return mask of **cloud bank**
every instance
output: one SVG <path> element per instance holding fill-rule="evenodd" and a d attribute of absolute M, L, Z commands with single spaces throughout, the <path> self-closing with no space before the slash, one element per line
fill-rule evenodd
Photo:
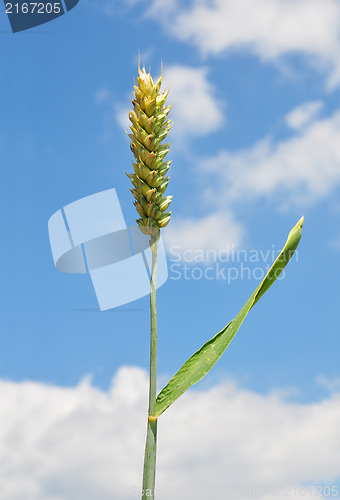
<path fill-rule="evenodd" d="M 230 248 L 239 248 L 242 243 L 245 231 L 242 225 L 236 221 L 232 212 L 225 209 L 223 212 L 216 212 L 201 218 L 191 218 L 183 219 L 175 217 L 172 224 L 168 228 L 164 235 L 168 250 L 171 252 L 172 247 L 180 248 L 181 255 L 186 250 L 209 250 L 213 248 L 218 251 Z"/>
<path fill-rule="evenodd" d="M 238 151 L 221 150 L 213 156 L 197 159 L 194 164 L 195 174 L 202 188 L 201 196 L 210 215 L 199 219 L 174 219 L 166 234 L 167 246 L 180 245 L 182 249 L 220 249 L 232 246 L 236 248 L 241 246 L 246 232 L 235 213 L 239 204 L 250 206 L 261 199 L 271 200 L 277 209 L 301 208 L 301 213 L 305 208 L 332 196 L 336 190 L 340 188 L 340 110 L 336 110 L 330 117 L 317 118 L 323 106 L 321 101 L 306 102 L 294 109 L 283 118 L 286 125 L 293 130 L 293 134 L 285 139 L 277 140 L 271 135 L 265 136 L 249 147 Z"/>
<path fill-rule="evenodd" d="M 193 0 L 186 2 L 175 0 L 130 0 L 127 6 L 134 7 L 137 3 L 144 8 L 144 17 L 151 19 L 162 25 L 166 33 L 182 42 L 193 46 L 204 56 L 219 56 L 229 52 L 239 52 L 250 53 L 263 62 L 277 64 L 284 58 L 294 55 L 302 57 L 307 65 L 326 76 L 328 88 L 332 89 L 340 84 L 340 6 L 338 0 L 259 0 L 255 3 L 251 0 Z M 113 16 L 117 15 L 117 2 L 106 0 L 97 4 L 105 15 Z"/>
<path fill-rule="evenodd" d="M 191 390 L 161 417 L 159 424 L 158 499 L 203 499 L 240 498 L 244 500 L 251 495 L 263 500 L 274 498 L 305 498 L 306 494 L 302 485 L 336 485 L 336 478 L 340 476 L 340 392 L 334 392 L 321 401 L 308 404 L 289 403 L 275 394 L 263 395 L 237 387 L 233 382 L 226 380 L 206 390 Z M 1 439 L 0 458 L 2 476 L 0 486 L 0 497 L 9 500 L 65 500 L 80 498 L 84 500 L 130 500 L 140 498 L 140 486 L 146 423 L 147 374 L 144 370 L 134 367 L 123 367 L 115 374 L 111 389 L 105 392 L 93 387 L 87 378 L 74 388 L 62 388 L 31 382 L 19 383 L 1 381 L 0 433 Z M 310 488 L 309 498 L 324 498 L 316 488 Z"/>
<path fill-rule="evenodd" d="M 166 87 L 170 87 L 169 103 L 175 103 L 171 113 L 171 117 L 176 124 L 176 138 L 198 137 L 206 135 L 219 129 L 224 121 L 224 112 L 225 104 L 217 99 L 216 94 L 217 92 L 213 84 L 209 81 L 207 68 L 197 68 L 181 65 L 173 65 L 165 68 L 163 80 Z"/>
<path fill-rule="evenodd" d="M 229 51 L 239 51 L 251 53 L 264 62 L 276 63 L 283 57 L 296 54 L 302 56 L 311 67 L 326 74 L 329 89 L 339 85 L 340 81 L 340 4 L 335 0 L 258 0 L 255 5 L 253 0 L 206 0 L 192 1 L 184 7 L 180 1 L 151 0 L 146 16 L 160 21 L 167 32 L 179 40 L 194 46 L 205 56 L 213 55 L 218 56 Z"/>
<path fill-rule="evenodd" d="M 214 175 L 216 180 L 209 183 L 213 184 L 206 195 L 212 204 L 224 205 L 226 199 L 230 202 L 243 201 L 251 201 L 263 197 L 272 198 L 287 206 L 293 205 L 298 206 L 310 205 L 331 195 L 340 185 L 340 151 L 339 147 L 340 135 L 340 111 L 336 110 L 330 117 L 312 120 L 318 110 L 313 102 L 313 105 L 304 104 L 289 115 L 290 124 L 299 129 L 297 133 L 287 139 L 276 141 L 270 136 L 265 137 L 249 148 L 234 153 L 223 149 L 215 156 L 207 159 L 201 163 L 201 175 L 209 176 L 210 182 Z"/>

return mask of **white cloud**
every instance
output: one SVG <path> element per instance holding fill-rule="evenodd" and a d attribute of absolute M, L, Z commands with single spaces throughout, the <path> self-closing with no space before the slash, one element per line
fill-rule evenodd
<path fill-rule="evenodd" d="M 338 0 L 259 0 L 254 4 L 254 0 L 205 0 L 193 1 L 188 8 L 175 1 L 169 2 L 167 7 L 163 0 L 153 0 L 146 15 L 162 22 L 166 30 L 180 40 L 196 46 L 203 55 L 217 55 L 229 50 L 240 50 L 252 53 L 264 61 L 276 62 L 280 57 L 292 54 L 304 55 L 312 66 L 327 73 L 329 87 L 340 83 L 340 43 L 339 39 L 340 27 L 340 6 Z M 169 12 L 171 12 L 171 22 L 169 22 Z"/>
<path fill-rule="evenodd" d="M 340 3 L 336 0 L 257 0 L 255 4 L 253 0 L 192 0 L 188 2 L 181 2 L 177 0 L 129 0 L 128 7 L 140 4 L 144 7 L 144 16 L 162 24 L 166 32 L 181 41 L 195 46 L 203 56 L 219 55 L 229 51 L 241 51 L 253 54 L 262 61 L 275 63 L 280 67 L 282 58 L 292 55 L 300 55 L 305 58 L 305 62 L 318 71 L 326 74 L 328 87 L 332 88 L 340 84 Z M 107 16 L 116 15 L 119 4 L 126 7 L 126 3 L 108 0 L 94 3 Z"/>
<path fill-rule="evenodd" d="M 168 101 L 174 104 L 171 114 L 172 118 L 176 125 L 175 129 L 176 138 L 185 138 L 193 136 L 204 136 L 218 129 L 222 124 L 224 120 L 224 115 L 223 113 L 225 106 L 216 96 L 217 92 L 213 85 L 208 78 L 208 72 L 206 68 L 196 68 L 180 65 L 173 65 L 165 68 L 163 81 L 166 86 L 170 86 L 170 91 Z"/>
<path fill-rule="evenodd" d="M 172 248 L 174 248 L 177 254 L 181 254 L 187 250 L 207 250 L 214 249 L 218 251 L 234 247 L 236 248 L 240 246 L 242 242 L 244 234 L 244 230 L 241 224 L 235 221 L 234 217 L 230 211 L 224 211 L 221 213 L 214 213 L 199 219 L 174 219 L 167 229 L 164 236 L 167 248 L 171 255 Z"/>
<path fill-rule="evenodd" d="M 130 127 L 131 123 L 129 120 L 129 113 L 132 109 L 132 107 L 133 106 L 129 107 L 122 105 L 117 105 L 115 109 L 115 117 L 118 124 L 122 129 L 128 131 L 130 134 Z"/>
<path fill-rule="evenodd" d="M 34 383 L 21 383 L 1 382 L 2 402 L 0 412 L 0 433 L 2 445 L 0 451 L 1 472 L 0 497 L 7 500 L 67 500 L 78 498 L 84 500 L 130 499 L 131 485 L 139 477 L 142 464 L 144 440 L 147 381 L 145 371 L 135 368 L 124 368 L 119 371 L 111 390 L 107 393 L 102 392 L 91 386 L 88 380 L 83 381 L 78 387 L 66 389 Z"/>
<path fill-rule="evenodd" d="M 201 169 L 203 177 L 208 175 L 211 188 L 205 192 L 212 205 L 222 207 L 227 199 L 229 203 L 239 201 L 243 202 L 254 200 L 264 196 L 275 199 L 285 206 L 311 204 L 332 194 L 333 190 L 340 186 L 340 111 L 336 111 L 331 117 L 315 121 L 306 126 L 291 138 L 276 142 L 271 137 L 267 137 L 255 144 L 251 148 L 237 152 L 220 151 L 216 156 L 202 162 Z"/>
<path fill-rule="evenodd" d="M 297 107 L 287 114 L 285 118 L 285 121 L 288 126 L 294 130 L 298 130 L 309 124 L 316 118 L 323 107 L 323 101 L 314 101 L 305 103 Z"/>
<path fill-rule="evenodd" d="M 331 379 L 322 375 L 319 375 L 316 379 L 316 381 L 319 385 L 327 390 L 331 393 L 338 392 L 340 392 L 340 377 Z"/>
<path fill-rule="evenodd" d="M 256 497 L 262 500 L 273 498 L 286 499 L 285 489 L 297 487 L 294 498 L 305 498 L 304 490 L 298 485 L 318 482 L 333 485 L 340 474 L 340 393 L 334 393 L 321 401 L 308 404 L 289 403 L 275 394 L 263 395 L 239 388 L 230 381 L 225 381 L 207 390 L 189 391 L 160 418 L 157 486 L 159 490 L 158 499 L 194 499 L 249 498 L 249 491 L 262 490 Z M 145 415 L 147 407 L 147 376 L 143 369 L 124 367 L 117 372 L 111 389 L 107 392 L 94 388 L 87 379 L 75 388 L 60 388 L 31 382 L 21 383 L 1 381 L 0 432 L 1 441 L 0 456 L 2 477 L 0 486 L 1 498 L 11 500 L 67 500 L 75 498 L 86 500 L 131 500 L 139 498 L 145 431 Z M 324 498 L 313 491 L 310 498 Z M 280 494 L 269 494 L 270 489 L 277 490 Z"/>

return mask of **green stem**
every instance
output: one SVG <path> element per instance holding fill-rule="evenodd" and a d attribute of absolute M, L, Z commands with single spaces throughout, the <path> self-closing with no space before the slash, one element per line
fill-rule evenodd
<path fill-rule="evenodd" d="M 147 432 L 144 461 L 143 483 L 142 490 L 142 500 L 154 500 L 156 461 L 157 437 L 157 418 L 153 417 L 155 407 L 156 399 L 157 367 L 157 321 L 156 298 L 157 257 L 157 247 L 159 235 L 150 239 L 150 245 L 152 252 L 152 264 L 150 288 L 150 372 L 149 395 L 149 406 L 148 415 Z"/>

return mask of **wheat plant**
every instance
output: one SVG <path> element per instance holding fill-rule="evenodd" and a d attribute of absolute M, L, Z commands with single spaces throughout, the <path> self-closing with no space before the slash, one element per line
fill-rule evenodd
<path fill-rule="evenodd" d="M 191 386 L 202 379 L 216 363 L 228 346 L 248 313 L 279 276 L 293 255 L 300 241 L 303 222 L 303 216 L 289 233 L 288 238 L 282 250 L 265 277 L 233 320 L 191 356 L 158 394 L 156 393 L 157 375 L 157 320 L 156 299 L 157 247 L 161 229 L 168 225 L 172 213 L 167 211 L 173 196 L 164 196 L 170 179 L 167 175 L 171 162 L 165 160 L 170 144 L 163 142 L 172 126 L 168 116 L 171 107 L 165 105 L 168 92 L 161 92 L 162 74 L 155 84 L 150 73 L 139 67 L 137 81 L 134 87 L 133 109 L 128 116 L 131 122 L 131 148 L 135 160 L 133 164 L 134 173 L 128 174 L 133 186 L 131 191 L 135 199 L 134 204 L 139 216 L 136 222 L 143 233 L 150 236 L 150 246 L 152 253 L 152 265 L 150 285 L 150 360 L 149 401 L 142 490 L 142 500 L 154 499 L 155 487 L 157 441 L 157 420 L 162 413 Z"/>

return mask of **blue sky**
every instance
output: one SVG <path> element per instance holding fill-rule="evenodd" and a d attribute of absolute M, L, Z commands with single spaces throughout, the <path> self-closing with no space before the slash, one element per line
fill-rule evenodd
<path fill-rule="evenodd" d="M 66 15 L 37 28 L 12 35 L 3 7 L 0 16 L 1 52 L 0 132 L 2 231 L 2 294 L 0 376 L 5 391 L 46 391 L 46 398 L 54 399 L 48 389 L 81 394 L 83 377 L 92 376 L 84 390 L 99 397 L 109 394 L 112 377 L 132 394 L 139 375 L 143 380 L 148 364 L 148 297 L 107 312 L 100 312 L 89 276 L 63 274 L 54 269 L 46 225 L 51 215 L 66 204 L 106 189 L 116 188 L 127 224 L 133 224 L 136 217 L 125 171 L 130 171 L 132 157 L 125 132 L 139 50 L 141 59 L 156 77 L 163 61 L 165 87 L 170 85 L 169 104 L 173 103 L 170 158 L 172 162 L 168 194 L 173 194 L 172 219 L 164 234 L 168 254 L 169 280 L 158 292 L 159 330 L 159 373 L 164 383 L 194 351 L 232 319 L 258 284 L 254 267 L 264 268 L 270 262 L 245 263 L 250 269 L 251 280 L 193 279 L 191 270 L 209 265 L 182 261 L 178 266 L 182 278 L 177 280 L 170 266 L 174 263 L 174 246 L 192 257 L 195 250 L 220 252 L 227 248 L 278 253 L 290 229 L 303 214 L 306 220 L 297 258 L 288 265 L 284 279 L 274 285 L 249 316 L 226 353 L 197 390 L 207 398 L 224 383 L 235 384 L 235 391 L 270 406 L 271 394 L 280 394 L 281 415 L 293 407 L 303 412 L 313 408 L 322 415 L 308 424 L 317 429 L 329 405 L 337 401 L 340 384 L 339 357 L 340 153 L 340 8 L 337 0 L 260 0 L 255 6 L 250 0 L 198 1 L 131 0 L 126 2 L 80 0 L 79 5 Z M 308 480 L 334 484 L 340 473 L 339 466 L 329 473 L 306 467 L 299 477 L 287 477 L 279 486 L 296 485 Z M 72 498 L 68 484 L 58 494 L 47 489 L 25 497 L 49 500 Z M 115 498 L 130 498 L 125 490 L 106 490 Z M 337 461 L 340 433 L 328 439 L 338 444 L 331 460 Z M 228 262 L 239 274 L 241 262 Z M 188 265 L 190 279 L 184 279 L 184 265 Z M 20 492 L 8 493 L 9 500 L 15 500 Z M 107 498 L 103 489 L 100 500 Z"/>

